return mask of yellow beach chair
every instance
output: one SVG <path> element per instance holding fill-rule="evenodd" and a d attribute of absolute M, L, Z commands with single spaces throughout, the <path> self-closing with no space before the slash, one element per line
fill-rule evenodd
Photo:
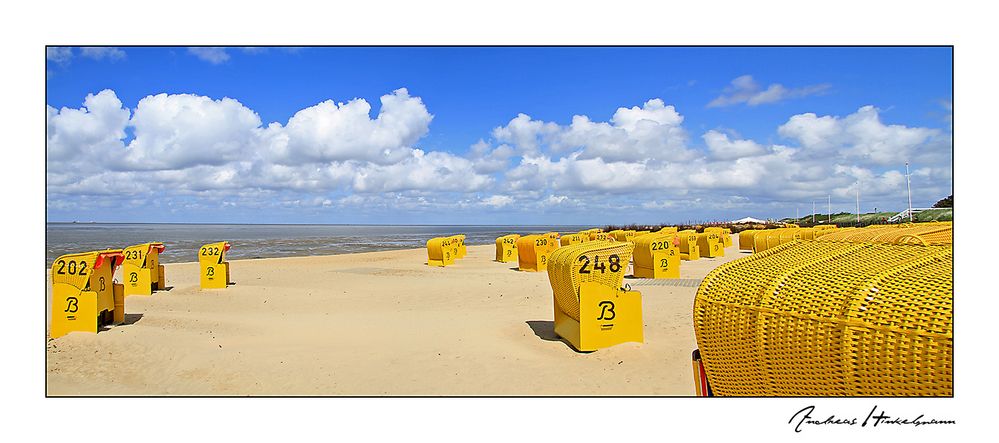
<path fill-rule="evenodd" d="M 165 267 L 159 264 L 158 255 L 165 250 L 165 246 L 158 242 L 130 246 L 122 250 L 124 261 L 122 267 L 125 296 L 138 295 L 150 296 L 154 290 L 161 290 L 165 288 Z"/>
<path fill-rule="evenodd" d="M 119 250 L 105 250 L 63 255 L 59 257 L 53 262 L 51 270 L 52 296 L 50 338 L 57 338 L 74 331 L 80 331 L 96 333 L 103 324 L 118 324 L 124 321 L 124 287 L 113 281 L 113 274 L 124 258 Z"/>
<path fill-rule="evenodd" d="M 553 290 L 554 318 L 554 327 L 556 334 L 565 339 L 578 351 L 592 351 L 627 342 L 643 342 L 642 300 L 640 292 L 621 289 L 623 278 L 634 246 L 628 242 L 590 242 L 561 248 L 553 252 L 548 269 L 549 280 Z"/>

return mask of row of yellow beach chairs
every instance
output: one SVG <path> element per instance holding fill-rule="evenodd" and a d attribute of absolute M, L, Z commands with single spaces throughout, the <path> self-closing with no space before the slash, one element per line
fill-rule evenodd
<path fill-rule="evenodd" d="M 635 244 L 635 276 L 647 278 L 679 278 L 679 260 L 696 260 L 702 257 L 717 257 L 724 256 L 724 248 L 732 245 L 730 230 L 723 228 L 706 228 L 704 233 L 699 234 L 694 231 L 679 231 L 674 227 L 667 227 L 655 232 L 647 231 L 619 230 L 604 232 L 598 228 L 562 235 L 557 232 L 523 236 L 512 234 L 496 238 L 496 260 L 500 262 L 510 262 L 517 258 L 520 270 L 538 272 L 546 269 L 549 255 L 557 248 L 597 241 L 612 242 L 629 242 Z"/>
<path fill-rule="evenodd" d="M 719 227 L 708 227 L 700 234 L 694 231 L 679 231 L 673 226 L 656 231 L 618 230 L 604 232 L 598 228 L 564 234 L 556 232 L 530 235 L 509 234 L 496 239 L 496 262 L 509 262 L 518 259 L 518 269 L 531 272 L 547 271 L 553 292 L 554 331 L 579 351 L 591 351 L 621 343 L 644 342 L 641 293 L 622 287 L 623 279 L 633 257 L 633 276 L 640 278 L 680 278 L 680 260 L 698 260 L 701 256 L 712 257 L 723 256 L 725 247 L 732 245 L 731 230 Z M 436 254 L 435 250 L 443 239 L 433 239 L 428 243 L 429 265 Z"/>
<path fill-rule="evenodd" d="M 165 267 L 159 263 L 159 255 L 166 249 L 162 243 L 152 242 L 132 246 L 119 250 L 111 249 L 62 255 L 53 262 L 51 270 L 52 296 L 50 338 L 56 338 L 73 331 L 96 332 L 101 326 L 123 323 L 125 314 L 124 305 L 126 297 L 136 295 L 148 296 L 157 290 L 165 289 Z M 230 247 L 229 242 L 219 242 L 204 245 L 199 249 L 200 283 L 202 288 L 225 288 L 229 282 L 229 263 L 223 259 Z M 113 278 L 119 265 L 122 269 L 122 283 L 116 283 Z"/>
<path fill-rule="evenodd" d="M 907 223 L 892 225 L 873 225 L 861 228 L 849 227 L 839 228 L 835 225 L 820 225 L 809 228 L 802 228 L 792 225 L 782 228 L 763 230 L 744 230 L 739 233 L 739 249 L 761 252 L 778 245 L 801 240 L 864 242 L 903 244 L 936 245 L 952 243 L 952 222 L 940 222 Z"/>

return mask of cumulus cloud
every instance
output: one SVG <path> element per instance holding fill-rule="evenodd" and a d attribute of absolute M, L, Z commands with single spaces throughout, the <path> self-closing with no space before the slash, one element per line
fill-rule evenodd
<path fill-rule="evenodd" d="M 686 148 L 687 135 L 682 126 L 683 118 L 672 105 L 667 105 L 660 99 L 650 99 L 642 107 L 618 108 L 609 122 L 597 122 L 584 115 L 573 116 L 571 123 L 565 127 L 552 122 L 537 121 L 524 114 L 520 114 L 505 126 L 494 129 L 493 134 L 499 141 L 509 143 L 527 155 L 536 155 L 542 147 L 555 153 L 577 152 L 579 159 L 602 159 L 606 161 L 674 160 L 681 161 L 691 158 L 693 154 Z"/>
<path fill-rule="evenodd" d="M 261 121 L 257 114 L 230 97 L 216 100 L 207 97 L 188 94 L 157 94 L 140 100 L 131 121 L 136 134 L 124 155 L 112 156 L 113 163 L 117 168 L 133 170 L 180 169 L 198 165 L 221 165 L 241 158 L 252 152 L 252 147 L 258 144 L 258 132 Z"/>
<path fill-rule="evenodd" d="M 474 160 L 442 151 L 428 152 L 412 147 L 426 132 L 432 118 L 419 97 L 410 97 L 406 88 L 381 96 L 381 110 L 376 118 L 369 117 L 370 106 L 362 98 L 339 104 L 329 101 L 300 111 L 284 126 L 277 122 L 264 126 L 257 113 L 232 98 L 215 99 L 191 94 L 160 94 L 143 97 L 132 111 L 126 108 L 111 89 L 87 96 L 81 109 L 47 107 L 48 191 L 58 194 L 105 194 L 126 185 L 129 193 L 153 193 L 165 191 L 183 196 L 217 192 L 231 193 L 243 189 L 302 192 L 344 191 L 366 193 L 414 191 L 469 192 L 486 188 L 493 179 L 477 172 Z M 510 147 L 500 147 L 483 154 L 486 159 L 508 158 Z"/>
<path fill-rule="evenodd" d="M 96 60 L 100 60 L 107 59 L 113 61 L 124 59 L 126 57 L 126 53 L 121 49 L 113 47 L 82 47 L 80 50 L 80 55 L 89 58 Z"/>
<path fill-rule="evenodd" d="M 88 94 L 81 109 L 65 108 L 57 109 L 47 105 L 47 152 L 50 169 L 59 170 L 63 165 L 75 168 L 84 167 L 96 161 L 104 163 L 93 157 L 102 153 L 117 152 L 117 156 L 123 154 L 123 144 L 122 140 L 125 136 L 125 129 L 130 119 L 130 111 L 122 107 L 122 103 L 112 90 L 104 90 L 96 94 Z"/>
<path fill-rule="evenodd" d="M 64 64 L 70 61 L 73 56 L 72 48 L 66 47 L 46 47 L 46 59 L 49 61 L 55 62 L 60 64 Z"/>
<path fill-rule="evenodd" d="M 606 122 L 579 115 L 566 124 L 534 120 L 521 113 L 463 152 L 423 150 L 417 144 L 428 134 L 433 117 L 422 100 L 403 88 L 381 96 L 377 116 L 366 100 L 325 101 L 298 111 L 286 122 L 263 123 L 258 114 L 235 99 L 185 94 L 158 94 L 144 97 L 130 109 L 110 89 L 87 95 L 79 108 L 47 106 L 47 193 L 51 210 L 64 211 L 141 207 L 146 198 L 166 211 L 190 211 L 223 206 L 232 210 L 264 212 L 274 208 L 307 208 L 310 212 L 350 208 L 354 213 L 416 211 L 423 213 L 509 208 L 506 212 L 606 214 L 628 215 L 638 213 L 696 214 L 700 211 L 761 211 L 818 198 L 853 199 L 860 180 L 864 201 L 892 202 L 904 197 L 904 176 L 899 172 L 905 159 L 912 162 L 915 194 L 932 200 L 951 193 L 950 135 L 942 130 L 885 123 L 878 108 L 867 105 L 846 116 L 795 114 L 774 129 L 782 144 L 741 138 L 730 130 L 708 130 L 691 142 L 683 125 L 684 117 L 660 98 L 618 108 Z"/>
<path fill-rule="evenodd" d="M 287 135 L 283 138 L 273 134 L 266 135 L 273 141 L 269 149 L 275 162 L 291 164 L 307 161 L 315 162 L 360 159 L 382 164 L 395 163 L 411 155 L 411 146 L 428 132 L 433 116 L 429 113 L 419 97 L 411 97 L 404 87 L 381 97 L 381 108 L 376 118 L 370 119 L 371 106 L 365 99 L 356 99 L 339 104 L 329 100 L 297 112 L 283 128 L 279 125 L 272 125 L 267 130 Z"/>
<path fill-rule="evenodd" d="M 188 53 L 204 61 L 214 64 L 221 64 L 229 60 L 230 56 L 223 47 L 188 47 Z"/>
<path fill-rule="evenodd" d="M 502 142 L 509 143 L 519 148 L 523 153 L 532 154 L 538 152 L 543 142 L 549 137 L 559 132 L 559 126 L 553 123 L 532 120 L 530 116 L 521 113 L 502 127 L 498 127 L 493 130 L 493 137 Z"/>
<path fill-rule="evenodd" d="M 780 102 L 786 100 L 800 98 L 825 92 L 830 88 L 830 84 L 820 84 L 794 88 L 789 88 L 777 83 L 771 84 L 764 90 L 750 75 L 744 75 L 734 79 L 723 91 L 723 93 L 709 103 L 707 107 L 723 107 L 741 104 L 746 104 L 750 106 Z"/>
<path fill-rule="evenodd" d="M 507 206 L 514 202 L 514 200 L 512 197 L 505 195 L 493 195 L 481 200 L 482 204 L 496 208 Z"/>
<path fill-rule="evenodd" d="M 706 144 L 709 151 L 714 158 L 721 160 L 728 160 L 759 155 L 766 152 L 766 148 L 759 144 L 751 140 L 731 140 L 727 134 L 714 130 L 710 130 L 702 136 Z"/>
<path fill-rule="evenodd" d="M 886 125 L 881 121 L 879 110 L 873 106 L 864 106 L 854 113 L 842 118 L 833 116 L 818 116 L 812 113 L 795 115 L 777 129 L 781 136 L 798 142 L 808 155 L 823 156 L 832 154 L 844 156 L 854 161 L 882 166 L 901 164 L 917 157 L 949 152 L 949 144 L 940 130 L 920 127 L 908 127 L 901 125 Z"/>
<path fill-rule="evenodd" d="M 477 191 L 485 188 L 492 181 L 489 177 L 471 172 L 472 164 L 469 160 L 439 151 L 426 153 L 418 149 L 412 151 L 409 157 L 395 163 L 386 165 L 371 163 L 359 168 L 354 176 L 353 189 L 359 192 L 383 192 L 409 190 L 460 191 Z"/>
<path fill-rule="evenodd" d="M 556 148 L 536 155 L 526 155 L 504 175 L 499 185 L 509 192 L 552 191 L 572 198 L 591 196 L 582 200 L 592 205 L 594 196 L 630 203 L 632 207 L 647 210 L 672 208 L 671 198 L 717 208 L 724 202 L 725 207 L 738 208 L 779 201 L 805 201 L 830 194 L 844 198 L 854 193 L 857 180 L 863 181 L 865 199 L 895 199 L 901 190 L 898 170 L 907 157 L 948 170 L 950 151 L 949 137 L 935 129 L 887 125 L 881 122 L 875 108 L 864 107 L 845 117 L 805 114 L 793 116 L 778 128 L 778 133 L 794 143 L 784 144 L 762 144 L 754 140 L 742 139 L 718 130 L 710 130 L 701 135 L 706 149 L 702 151 L 682 147 L 693 156 L 677 157 L 655 161 L 651 158 L 609 157 L 586 155 L 583 149 L 567 153 Z M 921 188 L 924 193 L 944 192 L 950 178 L 940 174 L 926 177 Z M 533 200 L 544 199 L 544 195 L 532 195 Z"/>
<path fill-rule="evenodd" d="M 473 167 L 476 172 L 485 174 L 489 174 L 504 171 L 508 168 L 509 160 L 516 155 L 515 149 L 508 145 L 504 144 L 493 148 L 487 143 L 480 139 L 477 143 L 473 144 L 470 148 L 468 156 L 473 162 Z"/>

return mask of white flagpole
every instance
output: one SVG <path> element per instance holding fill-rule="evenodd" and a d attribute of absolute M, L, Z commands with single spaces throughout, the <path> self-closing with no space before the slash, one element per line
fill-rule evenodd
<path fill-rule="evenodd" d="M 827 199 L 828 209 L 827 207 L 828 213 L 828 217 L 827 222 L 830 223 L 831 223 L 831 195 L 827 195 Z"/>
<path fill-rule="evenodd" d="M 906 169 L 907 190 L 908 198 L 908 205 L 909 221 L 912 222 L 913 220 L 912 208 L 911 197 L 911 188 L 909 176 L 909 163 L 907 162 L 905 163 Z"/>

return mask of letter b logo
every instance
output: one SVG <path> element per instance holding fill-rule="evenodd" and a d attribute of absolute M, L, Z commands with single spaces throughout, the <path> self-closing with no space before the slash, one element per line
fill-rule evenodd
<path fill-rule="evenodd" d="M 609 301 L 601 301 L 598 305 L 602 308 L 601 315 L 596 320 L 613 320 L 616 315 L 614 311 L 615 306 L 613 302 Z"/>
<path fill-rule="evenodd" d="M 67 307 L 65 308 L 64 312 L 70 313 L 74 313 L 78 311 L 78 298 L 72 296 L 66 298 L 67 303 Z"/>

